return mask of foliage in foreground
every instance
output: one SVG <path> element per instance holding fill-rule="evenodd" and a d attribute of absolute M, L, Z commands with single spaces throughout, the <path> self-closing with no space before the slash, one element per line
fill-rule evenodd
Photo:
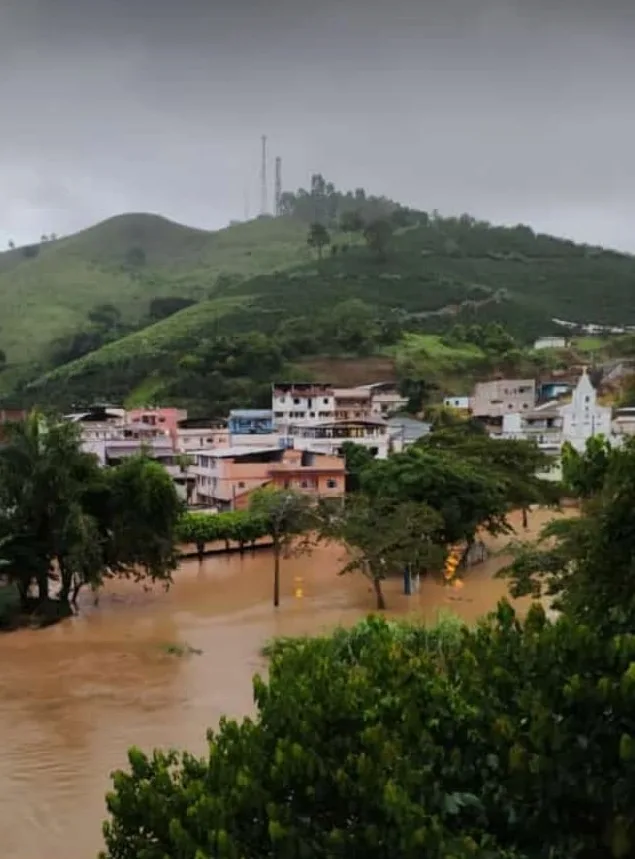
<path fill-rule="evenodd" d="M 100 468 L 96 458 L 81 450 L 78 427 L 74 424 L 32 413 L 25 421 L 4 426 L 6 441 L 0 450 L 0 541 L 2 545 L 1 575 L 19 594 L 20 610 L 25 614 L 51 614 L 51 618 L 68 614 L 81 588 L 87 585 L 97 590 L 105 579 L 115 576 L 168 581 L 176 564 L 174 533 L 181 507 L 172 480 L 161 465 L 143 457 L 132 457 L 110 470 Z M 38 593 L 32 596 L 33 585 Z"/>
<path fill-rule="evenodd" d="M 552 626 L 537 608 L 522 625 L 507 604 L 501 604 L 496 615 L 473 630 L 457 629 L 441 644 L 423 630 L 372 620 L 349 633 L 295 643 L 273 653 L 269 684 L 256 677 L 254 688 L 258 714 L 255 721 L 223 721 L 217 733 L 210 733 L 208 758 L 157 752 L 148 758 L 137 749 L 130 752 L 131 773 L 116 773 L 114 790 L 107 799 L 111 817 L 105 828 L 107 859 L 197 859 L 201 857 L 307 857 L 362 856 L 372 859 L 435 857 L 542 857 L 552 859 L 620 857 L 632 855 L 635 794 L 635 635 L 607 639 L 565 618 Z"/>

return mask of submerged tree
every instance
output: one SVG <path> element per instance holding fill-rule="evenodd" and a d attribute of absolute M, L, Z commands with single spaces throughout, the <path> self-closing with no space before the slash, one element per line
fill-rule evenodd
<path fill-rule="evenodd" d="M 330 540 L 334 540 L 346 547 L 348 559 L 338 574 L 343 575 L 358 571 L 369 580 L 375 594 L 377 610 L 383 610 L 387 607 L 381 583 L 389 576 L 403 574 L 407 568 L 415 575 L 441 568 L 446 549 L 437 542 L 443 523 L 440 515 L 426 505 L 412 502 L 401 503 L 396 505 L 371 499 L 364 495 L 358 494 L 350 496 L 342 510 L 323 519 L 322 536 Z"/>
<path fill-rule="evenodd" d="M 309 532 L 315 524 L 315 518 L 311 501 L 308 497 L 290 489 L 278 489 L 270 487 L 264 487 L 254 493 L 250 505 L 250 510 L 263 524 L 265 534 L 272 539 L 274 560 L 273 605 L 278 608 L 280 601 L 280 562 L 283 556 L 296 552 L 308 551 L 310 547 Z"/>

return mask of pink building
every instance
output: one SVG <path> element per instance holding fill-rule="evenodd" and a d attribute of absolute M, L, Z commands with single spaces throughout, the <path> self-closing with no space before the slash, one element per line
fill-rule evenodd
<path fill-rule="evenodd" d="M 139 408 L 131 409 L 126 411 L 126 423 L 131 424 L 138 425 L 163 431 L 169 435 L 172 441 L 172 445 L 176 447 L 178 436 L 178 426 L 179 422 L 187 418 L 187 410 L 170 407 L 151 407 L 147 408 Z"/>

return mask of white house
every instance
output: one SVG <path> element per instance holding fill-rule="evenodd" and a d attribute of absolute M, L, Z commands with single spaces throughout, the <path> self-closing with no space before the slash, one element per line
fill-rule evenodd
<path fill-rule="evenodd" d="M 564 349 L 567 345 L 567 341 L 565 337 L 551 336 L 546 336 L 537 339 L 533 345 L 534 350 L 549 349 Z"/>
<path fill-rule="evenodd" d="M 451 396 L 449 397 L 445 397 L 442 404 L 447 408 L 452 408 L 464 412 L 468 412 L 470 409 L 470 396 Z"/>
<path fill-rule="evenodd" d="M 326 421 L 310 425 L 306 424 L 292 425 L 287 428 L 287 436 L 280 440 L 283 445 L 297 449 L 332 455 L 341 455 L 343 444 L 348 441 L 366 447 L 379 460 L 387 457 L 392 445 L 388 424 L 380 418 L 360 418 L 352 420 Z"/>
<path fill-rule="evenodd" d="M 335 416 L 335 397 L 333 388 L 330 384 L 304 383 L 275 383 L 272 387 L 272 400 L 273 422 L 276 427 L 291 424 L 313 423 L 317 421 L 333 420 Z"/>

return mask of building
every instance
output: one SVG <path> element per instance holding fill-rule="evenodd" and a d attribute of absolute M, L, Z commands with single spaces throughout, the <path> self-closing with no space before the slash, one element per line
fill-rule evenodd
<path fill-rule="evenodd" d="M 81 437 L 84 444 L 122 438 L 126 424 L 126 414 L 124 409 L 101 406 L 96 406 L 82 412 L 67 414 L 64 419 L 80 426 Z"/>
<path fill-rule="evenodd" d="M 280 446 L 280 435 L 278 430 L 274 425 L 273 410 L 237 409 L 230 412 L 228 422 L 228 444 L 232 447 L 238 446 L 245 447 L 262 448 L 268 446 L 276 447 Z"/>
<path fill-rule="evenodd" d="M 370 417 L 378 417 L 387 418 L 403 410 L 407 404 L 408 399 L 401 394 L 397 385 L 393 382 L 380 382 L 362 386 L 358 389 L 367 389 L 371 392 Z"/>
<path fill-rule="evenodd" d="M 404 408 L 408 400 L 401 395 L 395 383 L 389 382 L 380 382 L 356 387 L 336 387 L 329 383 L 277 383 L 272 386 L 272 406 L 274 425 L 280 427 L 331 420 L 351 420 L 371 418 L 385 418 Z"/>
<path fill-rule="evenodd" d="M 272 387 L 272 404 L 273 420 L 276 427 L 284 426 L 292 423 L 297 424 L 333 419 L 335 415 L 335 399 L 333 385 L 321 383 L 275 383 Z"/>
<path fill-rule="evenodd" d="M 176 450 L 185 453 L 196 450 L 229 445 L 229 430 L 223 422 L 215 422 L 208 418 L 188 418 L 178 421 L 176 439 Z"/>
<path fill-rule="evenodd" d="M 366 387 L 360 387 L 356 388 L 333 388 L 334 404 L 334 420 L 341 421 L 371 418 L 372 414 L 372 393 L 370 389 Z"/>
<path fill-rule="evenodd" d="M 449 396 L 451 397 L 444 397 L 443 404 L 446 408 L 451 408 L 466 413 L 470 411 L 470 396 Z"/>
<path fill-rule="evenodd" d="M 290 488 L 317 498 L 343 498 L 345 490 L 345 463 L 343 458 L 306 451 L 267 447 L 259 449 L 246 449 L 242 447 L 231 447 L 224 449 L 198 451 L 193 455 L 194 461 L 191 470 L 195 482 L 194 499 L 197 504 L 214 507 L 219 510 L 242 509 L 248 506 L 251 494 L 257 489 L 269 485 L 281 488 Z"/>
<path fill-rule="evenodd" d="M 534 350 L 549 349 L 563 349 L 567 347 L 567 340 L 565 337 L 553 336 L 546 336 L 537 339 L 533 345 Z"/>
<path fill-rule="evenodd" d="M 598 405 L 596 392 L 585 369 L 579 379 L 570 401 L 564 404 L 557 401 L 548 402 L 527 411 L 507 414 L 503 418 L 501 437 L 534 440 L 546 452 L 558 455 L 565 441 L 582 452 L 588 439 L 597 435 L 603 435 L 609 439 L 613 438 L 611 423 L 611 408 Z"/>
<path fill-rule="evenodd" d="M 171 438 L 174 446 L 176 447 L 178 436 L 178 426 L 179 422 L 187 418 L 187 411 L 181 409 L 170 407 L 153 407 L 149 408 L 137 408 L 131 409 L 126 412 L 126 420 L 128 424 L 140 425 L 151 428 L 156 428 L 165 431 Z"/>
<path fill-rule="evenodd" d="M 421 438 L 428 434 L 431 430 L 431 424 L 406 416 L 393 416 L 387 420 L 390 450 L 393 452 L 400 452 Z"/>
<path fill-rule="evenodd" d="M 472 415 L 478 418 L 495 419 L 501 419 L 505 414 L 533 409 L 536 401 L 536 384 L 534 379 L 500 379 L 476 384 L 472 400 Z"/>
<path fill-rule="evenodd" d="M 616 410 L 612 425 L 612 431 L 615 435 L 620 437 L 629 436 L 635 436 L 635 407 L 621 407 Z"/>
<path fill-rule="evenodd" d="M 562 429 L 563 440 L 572 444 L 577 450 L 583 450 L 588 439 L 596 435 L 611 436 L 611 427 L 612 411 L 610 407 L 598 405 L 596 392 L 585 368 L 573 393 L 571 401 L 560 408 L 563 422 Z"/>
<path fill-rule="evenodd" d="M 281 444 L 298 449 L 340 456 L 344 443 L 351 442 L 366 447 L 376 458 L 383 459 L 387 457 L 392 445 L 387 423 L 379 418 L 361 418 L 352 420 L 330 421 L 289 425 Z"/>
<path fill-rule="evenodd" d="M 565 396 L 570 395 L 575 387 L 575 383 L 563 380 L 557 380 L 553 379 L 539 383 L 537 391 L 537 397 L 540 402 L 555 400 Z"/>

